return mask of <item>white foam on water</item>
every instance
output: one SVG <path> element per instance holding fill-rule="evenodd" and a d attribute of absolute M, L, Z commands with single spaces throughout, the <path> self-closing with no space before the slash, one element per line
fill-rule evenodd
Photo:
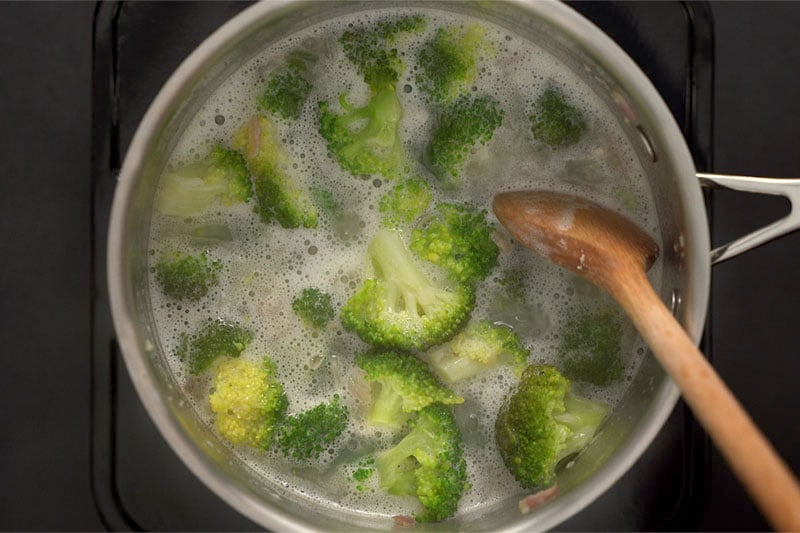
<path fill-rule="evenodd" d="M 213 426 L 213 418 L 208 405 L 210 378 L 191 376 L 175 355 L 180 333 L 194 331 L 209 318 L 237 322 L 255 331 L 255 339 L 241 357 L 270 356 L 276 363 L 294 414 L 340 393 L 353 414 L 347 431 L 352 457 L 389 446 L 396 434 L 367 427 L 360 416 L 364 409 L 349 392 L 355 355 L 368 347 L 353 334 L 344 330 L 336 317 L 322 332 L 312 333 L 293 313 L 290 302 L 303 288 L 313 286 L 331 294 L 338 310 L 364 280 L 366 244 L 379 225 L 378 200 L 393 184 L 381 178 L 364 180 L 351 176 L 329 157 L 325 142 L 317 132 L 316 111 L 318 101 L 336 102 L 339 94 L 349 91 L 351 103 L 362 104 L 369 95 L 355 69 L 345 58 L 336 39 L 351 24 L 359 25 L 387 15 L 384 9 L 378 13 L 359 14 L 315 25 L 274 45 L 244 65 L 219 88 L 197 114 L 174 149 L 168 168 L 202 159 L 213 145 L 227 144 L 235 131 L 259 110 L 257 103 L 268 73 L 289 51 L 299 46 L 315 51 L 321 58 L 315 70 L 314 87 L 298 121 L 278 121 L 279 133 L 297 177 L 303 184 L 331 190 L 348 212 L 355 237 L 345 242 L 323 216 L 317 229 L 286 229 L 259 221 L 251 206 L 220 207 L 195 220 L 186 221 L 155 214 L 151 237 L 151 265 L 165 252 L 176 250 L 195 254 L 204 249 L 209 257 L 225 264 L 220 285 L 197 304 L 178 304 L 164 296 L 151 278 L 151 296 L 160 344 L 174 373 L 200 417 Z M 474 93 L 494 95 L 501 103 L 506 117 L 491 141 L 475 150 L 464 170 L 461 186 L 456 191 L 435 188 L 435 201 L 465 202 L 489 212 L 489 219 L 496 224 L 491 205 L 493 192 L 543 187 L 584 196 L 618 209 L 646 228 L 657 227 L 654 207 L 641 166 L 615 119 L 588 86 L 549 53 L 505 29 L 482 22 L 494 50 L 482 57 Z M 500 255 L 498 267 L 479 289 L 474 318 L 488 317 L 512 325 L 532 352 L 531 362 L 556 362 L 559 327 L 577 309 L 601 309 L 612 301 L 586 282 L 516 245 Z M 493 503 L 521 490 L 503 464 L 493 438 L 494 418 L 516 378 L 504 367 L 452 387 L 468 401 L 455 409 L 465 434 L 465 449 L 471 486 L 460 503 L 461 512 Z M 311 499 L 361 513 L 385 515 L 409 514 L 418 507 L 413 499 L 384 495 L 373 476 L 362 492 L 350 478 L 354 463 L 329 462 L 317 468 L 299 470 L 274 451 L 263 454 L 237 447 L 231 448 L 265 477 Z M 589 133 L 576 145 L 556 150 L 535 143 L 528 121 L 534 99 L 553 82 L 586 114 Z M 397 87 L 404 111 L 401 132 L 405 147 L 419 160 L 434 118 L 409 69 Z M 526 316 L 491 316 L 493 303 L 506 271 L 526 271 Z M 412 63 L 418 47 L 440 27 L 476 22 L 458 14 L 422 10 L 431 21 L 424 33 L 397 44 L 406 63 Z M 188 231 L 201 224 L 225 224 L 235 239 L 202 249 L 193 245 Z M 642 343 L 626 320 L 623 344 L 627 377 L 636 374 Z M 583 386 L 582 392 L 613 405 L 624 392 L 627 381 L 605 388 Z M 561 222 L 565 229 L 571 225 L 575 212 L 565 212 Z M 435 182 L 421 163 L 415 170 Z M 658 262 L 650 279 L 659 280 Z"/>

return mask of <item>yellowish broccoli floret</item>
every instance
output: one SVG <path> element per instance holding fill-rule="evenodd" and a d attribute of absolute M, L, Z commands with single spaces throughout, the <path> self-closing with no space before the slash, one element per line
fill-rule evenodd
<path fill-rule="evenodd" d="M 212 411 L 216 414 L 216 427 L 220 435 L 234 444 L 244 444 L 261 449 L 267 449 L 271 442 L 274 430 L 284 417 L 288 403 L 282 385 L 277 381 L 274 364 L 266 357 L 261 364 L 245 359 L 238 358 L 225 360 L 216 367 L 212 392 L 209 398 Z"/>

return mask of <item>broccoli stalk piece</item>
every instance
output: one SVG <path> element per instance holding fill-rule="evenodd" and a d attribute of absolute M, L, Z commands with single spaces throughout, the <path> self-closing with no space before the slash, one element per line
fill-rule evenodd
<path fill-rule="evenodd" d="M 379 210 L 383 215 L 382 225 L 389 228 L 396 228 L 410 223 L 417 217 L 427 210 L 432 198 L 431 189 L 427 181 L 419 178 L 407 180 L 397 185 L 390 191 L 381 197 L 379 201 Z"/>
<path fill-rule="evenodd" d="M 262 221 L 267 223 L 276 220 L 282 227 L 289 228 L 305 227 L 314 229 L 317 225 L 317 212 L 310 198 L 309 191 L 300 185 L 295 176 L 290 175 L 290 165 L 279 142 L 275 124 L 264 116 L 255 116 L 235 134 L 232 146 L 243 153 L 246 161 L 253 175 L 258 212 Z"/>
<path fill-rule="evenodd" d="M 260 106 L 264 109 L 278 115 L 284 119 L 294 119 L 298 118 L 312 88 L 309 78 L 311 69 L 317 61 L 317 57 L 312 53 L 300 49 L 292 51 L 288 54 L 283 64 L 269 75 L 264 93 L 259 99 Z"/>
<path fill-rule="evenodd" d="M 488 48 L 485 41 L 486 29 L 477 24 L 471 24 L 465 27 L 440 28 L 432 39 L 423 45 L 417 56 L 420 71 L 416 77 L 417 82 L 422 90 L 426 92 L 434 102 L 449 103 L 460 95 L 467 92 L 476 75 L 476 60 L 480 50 Z"/>
<path fill-rule="evenodd" d="M 479 143 L 484 145 L 491 140 L 495 131 L 502 124 L 504 112 L 497 100 L 490 96 L 473 97 L 466 95 L 460 97 L 442 109 L 438 116 L 438 121 L 426 149 L 428 167 L 433 174 L 444 186 L 452 188 L 459 184 L 461 171 L 475 145 Z"/>
<path fill-rule="evenodd" d="M 437 403 L 423 408 L 412 423 L 410 432 L 394 447 L 380 454 L 376 459 L 376 467 L 380 477 L 381 488 L 391 494 L 416 496 L 424 509 L 413 516 L 420 522 L 434 522 L 446 519 L 455 514 L 461 496 L 468 485 L 466 478 L 466 464 L 463 458 L 460 430 L 450 409 L 444 405 Z"/>
<path fill-rule="evenodd" d="M 471 323 L 448 343 L 430 351 L 424 356 L 434 371 L 446 383 L 450 384 L 470 378 L 495 367 L 499 364 L 509 364 L 520 374 L 526 363 L 530 352 L 522 343 L 512 329 L 501 325 L 496 325 L 486 320 Z"/>
<path fill-rule="evenodd" d="M 212 392 L 209 397 L 211 409 L 216 415 L 215 425 L 220 435 L 235 445 L 243 444 L 264 450 L 270 446 L 275 429 L 283 418 L 288 404 L 282 385 L 276 378 L 276 369 L 271 360 L 265 357 L 261 364 L 245 359 L 230 359 L 223 362 L 217 367 L 214 375 Z"/>
<path fill-rule="evenodd" d="M 485 278 L 497 263 L 499 249 L 492 239 L 493 227 L 486 219 L 486 211 L 476 212 L 459 205 L 443 203 L 438 205 L 436 216 L 431 218 L 424 227 L 416 229 L 412 232 L 411 249 L 421 258 L 443 267 L 448 271 L 455 282 L 466 284 L 472 284 Z"/>
<path fill-rule="evenodd" d="M 405 171 L 406 157 L 399 134 L 399 123 L 402 116 L 402 108 L 394 87 L 390 86 L 381 89 L 372 95 L 368 103 L 362 107 L 354 107 L 347 102 L 346 93 L 340 96 L 339 101 L 344 113 L 340 115 L 333 112 L 327 102 L 319 102 L 319 132 L 326 141 L 328 149 L 338 162 L 342 168 L 354 175 L 380 174 L 389 179 L 397 178 Z"/>
<path fill-rule="evenodd" d="M 498 415 L 495 426 L 496 443 L 506 466 L 525 489 L 539 490 L 553 484 L 556 467 L 560 460 L 582 450 L 591 440 L 608 412 L 608 405 L 581 397 L 570 390 L 570 382 L 554 367 L 547 365 L 531 365 L 525 369 L 517 389 L 505 402 Z"/>
<path fill-rule="evenodd" d="M 383 229 L 378 232 L 368 246 L 368 254 L 375 266 L 376 277 L 367 279 L 343 307 L 341 313 L 341 322 L 347 330 L 355 331 L 362 340 L 374 346 L 412 350 L 422 350 L 450 339 L 469 316 L 475 304 L 475 292 L 471 286 L 459 285 L 452 289 L 445 288 L 442 284 L 430 281 L 416 264 L 400 238 L 394 231 Z"/>
<path fill-rule="evenodd" d="M 189 217 L 200 215 L 212 206 L 220 202 L 225 205 L 232 205 L 238 203 L 246 203 L 252 195 L 252 187 L 248 170 L 244 159 L 235 151 L 217 145 L 202 162 L 185 165 L 174 172 L 165 173 L 162 177 L 155 207 L 163 214 L 172 216 Z"/>
<path fill-rule="evenodd" d="M 189 370 L 192 374 L 199 374 L 207 370 L 220 357 L 237 358 L 253 339 L 253 333 L 239 325 L 218 321 L 208 323 L 191 337 L 185 334 L 181 335 L 181 344 L 178 350 L 178 355 L 181 359 L 188 360 Z"/>
<path fill-rule="evenodd" d="M 319 329 L 324 328 L 334 315 L 334 311 L 332 301 L 330 295 L 321 291 L 317 288 L 306 288 L 292 301 L 292 308 L 297 315 L 304 320 L 305 323 L 314 328 Z"/>
<path fill-rule="evenodd" d="M 167 296 L 179 300 L 198 301 L 208 293 L 209 289 L 218 285 L 219 281 L 218 275 L 222 268 L 222 262 L 215 260 L 210 262 L 204 252 L 197 256 L 175 252 L 161 256 L 155 267 L 155 277 L 162 290 Z"/>
<path fill-rule="evenodd" d="M 560 147 L 572 145 L 579 141 L 587 127 L 586 119 L 579 109 L 567 103 L 566 97 L 559 89 L 551 85 L 538 97 L 534 105 L 534 111 L 530 118 L 534 138 L 552 147 Z"/>
<path fill-rule="evenodd" d="M 278 430 L 275 437 L 277 445 L 286 457 L 290 457 L 296 460 L 318 459 L 322 453 L 331 450 L 336 440 L 343 432 L 347 426 L 348 420 L 348 408 L 341 404 L 339 395 L 335 395 L 330 403 L 323 403 L 301 413 L 287 417 Z"/>
<path fill-rule="evenodd" d="M 609 310 L 595 314 L 585 314 L 570 320 L 563 327 L 561 344 L 559 348 L 559 356 L 562 362 L 565 374 L 571 379 L 586 381 L 602 387 L 623 378 L 623 365 L 621 357 L 621 343 L 622 331 L 619 321 L 613 311 Z"/>
<path fill-rule="evenodd" d="M 452 404 L 463 403 L 463 398 L 457 395 L 438 381 L 426 364 L 412 355 L 400 352 L 385 351 L 362 354 L 356 357 L 356 363 L 364 372 L 365 380 L 373 383 L 372 392 L 372 401 L 367 419 L 372 424 L 398 429 L 408 421 L 409 414 L 433 403 Z"/>

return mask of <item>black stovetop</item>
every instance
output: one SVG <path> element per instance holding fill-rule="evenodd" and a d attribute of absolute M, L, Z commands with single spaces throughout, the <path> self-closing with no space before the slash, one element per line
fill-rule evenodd
<path fill-rule="evenodd" d="M 124 3 L 63 7 L 51 5 L 0 7 L 0 34 L 10 42 L 26 28 L 48 38 L 9 56 L 7 68 L 0 75 L 0 88 L 12 79 L 24 83 L 0 104 L 11 132 L 3 130 L 2 157 L 12 172 L 1 182 L 3 228 L 11 229 L 2 284 L 2 331 L 10 368 L 0 385 L 9 406 L 0 418 L 11 431 L 0 449 L 6 481 L 0 492 L 0 529 L 78 529 L 239 530 L 255 528 L 210 492 L 181 464 L 154 428 L 135 395 L 112 336 L 104 277 L 104 237 L 115 172 L 139 120 L 166 77 L 206 35 L 247 5 L 243 3 Z M 572 5 L 603 28 L 630 53 L 654 82 L 682 127 L 699 169 L 800 176 L 800 157 L 792 151 L 800 129 L 797 75 L 786 71 L 800 59 L 790 22 L 800 20 L 798 6 L 774 4 L 768 17 L 753 4 L 613 3 L 576 2 Z M 710 317 L 702 347 L 791 465 L 800 466 L 800 429 L 791 423 L 799 405 L 793 385 L 800 373 L 800 363 L 793 355 L 798 335 L 794 322 L 800 285 L 793 258 L 800 257 L 800 236 L 794 235 L 714 268 Z M 581 513 L 558 527 L 564 530 L 763 529 L 765 525 L 681 403 L 648 451 L 614 487 Z M 709 205 L 715 241 L 723 242 L 784 213 L 780 201 L 716 191 Z M 88 101 L 91 95 L 92 143 L 88 143 Z M 28 182 L 34 175 L 49 187 L 46 193 Z M 75 162 L 91 156 L 91 171 Z M 31 57 L 44 72 L 24 65 Z M 90 72 L 95 81 L 90 96 L 87 83 Z"/>

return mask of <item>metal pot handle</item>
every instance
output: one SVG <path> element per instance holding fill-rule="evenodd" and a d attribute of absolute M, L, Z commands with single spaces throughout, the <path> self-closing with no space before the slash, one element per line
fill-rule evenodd
<path fill-rule="evenodd" d="M 717 264 L 795 230 L 800 228 L 800 179 L 783 179 L 756 177 L 698 173 L 697 176 L 702 187 L 723 188 L 737 191 L 784 196 L 790 201 L 791 209 L 787 216 L 753 232 L 712 250 L 711 255 L 711 264 Z"/>

